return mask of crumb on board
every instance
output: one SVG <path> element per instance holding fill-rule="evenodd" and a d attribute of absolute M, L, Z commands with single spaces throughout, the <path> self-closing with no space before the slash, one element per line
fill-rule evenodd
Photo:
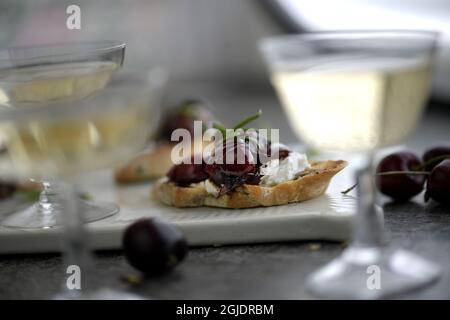
<path fill-rule="evenodd" d="M 134 275 L 126 274 L 128 275 L 123 275 L 121 276 L 121 280 L 131 285 L 138 285 L 142 283 L 143 281 L 143 277 L 139 275 Z"/>

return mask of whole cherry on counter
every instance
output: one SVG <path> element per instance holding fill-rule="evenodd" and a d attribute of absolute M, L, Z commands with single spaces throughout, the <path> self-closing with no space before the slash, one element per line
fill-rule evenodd
<path fill-rule="evenodd" d="M 436 146 L 429 149 L 424 153 L 423 158 L 423 162 L 425 165 L 425 170 L 430 171 L 432 171 L 434 167 L 440 163 L 444 160 L 448 158 L 450 158 L 450 145 L 446 145 L 448 146 Z"/>
<path fill-rule="evenodd" d="M 439 165 L 435 166 L 428 178 L 427 182 L 425 199 L 427 200 L 430 198 L 440 203 L 446 204 L 450 204 L 450 159 L 442 161 Z"/>
<path fill-rule="evenodd" d="M 380 192 L 392 198 L 397 201 L 406 201 L 421 192 L 425 181 L 426 175 L 417 173 L 417 168 L 421 168 L 421 160 L 413 153 L 404 151 L 391 154 L 382 159 L 376 170 L 377 175 L 376 180 L 376 184 Z"/>
<path fill-rule="evenodd" d="M 157 218 L 146 218 L 137 221 L 128 226 L 123 236 L 122 242 L 125 256 L 129 263 L 137 269 L 148 275 L 160 274 L 171 270 L 186 256 L 188 249 L 187 241 L 179 229 Z"/>

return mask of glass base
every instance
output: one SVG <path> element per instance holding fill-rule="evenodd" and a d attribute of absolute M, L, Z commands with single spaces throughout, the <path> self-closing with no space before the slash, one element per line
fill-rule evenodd
<path fill-rule="evenodd" d="M 439 266 L 416 255 L 407 251 L 390 247 L 357 247 L 353 246 L 345 250 L 342 255 L 314 273 L 308 280 L 308 286 L 312 293 L 320 298 L 343 299 L 378 299 L 425 286 L 438 278 L 441 272 Z"/>
<path fill-rule="evenodd" d="M 101 288 L 101 289 L 85 291 L 64 291 L 59 293 L 53 297 L 53 300 L 149 300 L 148 298 L 138 295 L 124 291 L 117 290 L 106 288 Z"/>
<path fill-rule="evenodd" d="M 44 212 L 40 210 L 39 203 L 36 203 L 31 206 L 23 210 L 11 214 L 4 219 L 0 224 L 4 227 L 26 229 L 42 229 L 63 226 L 63 214 L 60 208 L 56 207 L 50 211 Z M 119 212 L 119 208 L 115 203 L 84 201 L 80 199 L 80 209 L 84 216 L 86 223 L 100 220 L 113 215 Z"/>

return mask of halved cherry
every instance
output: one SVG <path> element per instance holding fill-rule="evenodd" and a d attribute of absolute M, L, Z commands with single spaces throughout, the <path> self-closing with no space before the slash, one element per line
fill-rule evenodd
<path fill-rule="evenodd" d="M 192 157 L 190 163 L 183 163 L 173 166 L 169 171 L 167 175 L 170 181 L 176 183 L 180 185 L 188 185 L 194 183 L 200 182 L 206 180 L 209 176 L 205 169 L 205 163 L 203 162 L 200 164 L 195 164 Z"/>

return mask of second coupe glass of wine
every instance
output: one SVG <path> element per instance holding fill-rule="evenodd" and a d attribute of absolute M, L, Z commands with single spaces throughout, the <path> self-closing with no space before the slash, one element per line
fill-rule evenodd
<path fill-rule="evenodd" d="M 342 255 L 312 275 L 309 280 L 309 288 L 318 296 L 330 298 L 378 298 L 416 288 L 430 283 L 439 276 L 439 266 L 414 254 L 384 243 L 380 208 L 375 205 L 375 195 L 373 169 L 373 154 L 379 148 L 399 143 L 409 135 L 420 118 L 427 98 L 437 34 L 432 32 L 392 31 L 322 32 L 300 35 L 273 37 L 262 41 L 261 49 L 271 73 L 271 79 L 294 131 L 308 144 L 319 149 L 332 151 L 361 152 L 365 154 L 366 164 L 357 174 L 358 190 L 358 207 L 356 228 L 352 244 Z M 375 273 L 380 277 L 371 280 L 370 275 Z"/>
<path fill-rule="evenodd" d="M 158 95 L 160 84 L 151 76 L 148 81 L 143 81 L 139 75 L 135 77 L 118 75 L 107 87 L 96 94 L 81 100 L 40 105 L 32 108 L 13 108 L 0 110 L 0 132 L 6 151 L 0 154 L 0 175 L 12 178 L 21 178 L 32 176 L 39 178 L 56 178 L 60 183 L 60 200 L 65 226 L 62 236 L 65 241 L 64 272 L 70 265 L 78 266 L 81 270 L 81 290 L 68 290 L 65 281 L 63 285 L 64 291 L 56 298 L 103 299 L 128 299 L 137 297 L 125 292 L 95 287 L 98 273 L 94 276 L 95 270 L 90 261 L 90 255 L 87 249 L 87 238 L 84 229 L 84 205 L 80 202 L 74 185 L 78 174 L 116 165 L 142 149 L 148 140 L 149 136 L 156 127 L 156 103 L 155 99 Z"/>
<path fill-rule="evenodd" d="M 81 100 L 103 89 L 110 81 L 114 73 L 120 69 L 124 60 L 125 44 L 120 42 L 110 41 L 100 41 L 96 42 L 74 43 L 16 47 L 0 50 L 0 109 L 5 110 L 11 109 L 34 108 L 45 105 Z M 1 221 L 1 225 L 8 227 L 23 228 L 48 228 L 57 226 L 62 224 L 61 204 L 59 200 L 60 190 L 58 180 L 50 180 L 44 177 L 42 181 L 43 188 L 38 202 L 25 209 L 11 214 Z M 80 204 L 83 208 L 86 222 L 100 220 L 118 212 L 118 207 L 112 203 L 101 203 L 79 199 Z M 42 172 L 51 171 L 53 167 L 41 168 Z M 39 134 L 37 126 L 34 134 Z"/>

